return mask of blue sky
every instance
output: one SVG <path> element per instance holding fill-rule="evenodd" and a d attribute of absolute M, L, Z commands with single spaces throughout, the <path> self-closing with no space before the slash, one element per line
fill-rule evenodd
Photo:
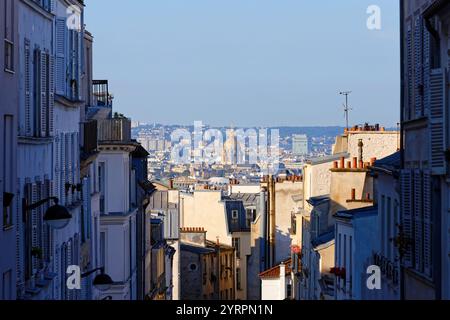
<path fill-rule="evenodd" d="M 94 34 L 94 78 L 108 78 L 115 97 L 114 109 L 138 121 L 180 124 L 192 124 L 195 119 L 213 125 L 264 126 L 282 126 L 346 125 L 342 108 L 343 98 L 338 93 L 342 90 L 353 90 L 350 100 L 353 110 L 350 115 L 350 123 L 378 122 L 387 126 L 395 126 L 399 117 L 399 33 L 398 2 L 390 0 L 208 0 L 87 0 L 85 19 L 87 29 Z M 366 28 L 367 7 L 374 4 L 381 8 L 382 30 L 372 32 Z"/>

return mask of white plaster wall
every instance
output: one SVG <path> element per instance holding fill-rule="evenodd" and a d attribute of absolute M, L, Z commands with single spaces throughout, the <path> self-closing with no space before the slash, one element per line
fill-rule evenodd
<path fill-rule="evenodd" d="M 394 131 L 386 131 L 384 132 L 373 132 L 351 133 L 349 134 L 348 145 L 348 151 L 352 157 L 358 157 L 359 153 L 359 149 L 358 145 L 359 139 L 363 139 L 363 162 L 369 162 L 372 157 L 376 157 L 377 159 L 381 159 L 392 154 L 396 152 L 399 145 L 399 140 L 400 136 L 398 132 Z"/>
<path fill-rule="evenodd" d="M 262 300 L 281 300 L 282 298 L 280 294 L 281 288 L 280 289 L 281 283 L 280 279 L 263 279 L 262 282 Z"/>

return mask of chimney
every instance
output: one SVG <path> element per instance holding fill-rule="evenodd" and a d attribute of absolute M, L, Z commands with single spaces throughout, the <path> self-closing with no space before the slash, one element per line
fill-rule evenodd
<path fill-rule="evenodd" d="M 377 159 L 378 158 L 375 157 L 371 158 L 371 160 L 370 165 L 373 166 L 374 166 Z"/>
<path fill-rule="evenodd" d="M 351 200 L 354 201 L 356 200 L 356 190 L 357 189 L 353 188 L 351 190 Z"/>
<path fill-rule="evenodd" d="M 357 169 L 357 157 L 354 157 L 353 160 L 352 168 L 355 169 Z"/>
<path fill-rule="evenodd" d="M 346 158 L 342 157 L 340 159 L 340 168 L 343 169 L 345 168 L 345 159 Z"/>
<path fill-rule="evenodd" d="M 352 168 L 352 164 L 351 161 L 347 161 L 347 169 L 351 169 Z"/>
<path fill-rule="evenodd" d="M 359 161 L 362 162 L 363 162 L 363 145 L 364 147 L 363 141 L 364 140 L 360 139 L 359 138 L 358 145 Z"/>
<path fill-rule="evenodd" d="M 171 178 L 169 181 L 169 189 L 172 190 L 174 189 L 174 180 Z"/>
<path fill-rule="evenodd" d="M 335 161 L 333 163 L 333 168 L 336 169 L 338 168 L 338 163 L 339 162 Z"/>

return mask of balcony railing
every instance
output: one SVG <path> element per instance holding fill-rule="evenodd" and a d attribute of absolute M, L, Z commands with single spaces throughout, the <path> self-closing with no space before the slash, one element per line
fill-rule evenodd
<path fill-rule="evenodd" d="M 105 142 L 120 142 L 127 143 L 131 142 L 131 120 L 127 118 L 114 118 L 112 119 L 98 120 L 98 140 L 100 143 Z"/>
<path fill-rule="evenodd" d="M 93 80 L 93 88 L 94 104 L 95 106 L 104 107 L 111 107 L 112 105 L 112 96 L 109 92 L 109 89 L 108 80 Z"/>

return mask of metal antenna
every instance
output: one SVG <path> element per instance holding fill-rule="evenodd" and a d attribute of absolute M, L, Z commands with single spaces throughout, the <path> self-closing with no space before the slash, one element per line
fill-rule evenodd
<path fill-rule="evenodd" d="M 344 91 L 339 93 L 340 95 L 344 95 L 345 97 L 345 102 L 344 109 L 346 120 L 346 126 L 348 132 L 349 126 L 349 111 L 352 110 L 348 105 L 348 96 L 353 92 L 351 91 Z"/>

